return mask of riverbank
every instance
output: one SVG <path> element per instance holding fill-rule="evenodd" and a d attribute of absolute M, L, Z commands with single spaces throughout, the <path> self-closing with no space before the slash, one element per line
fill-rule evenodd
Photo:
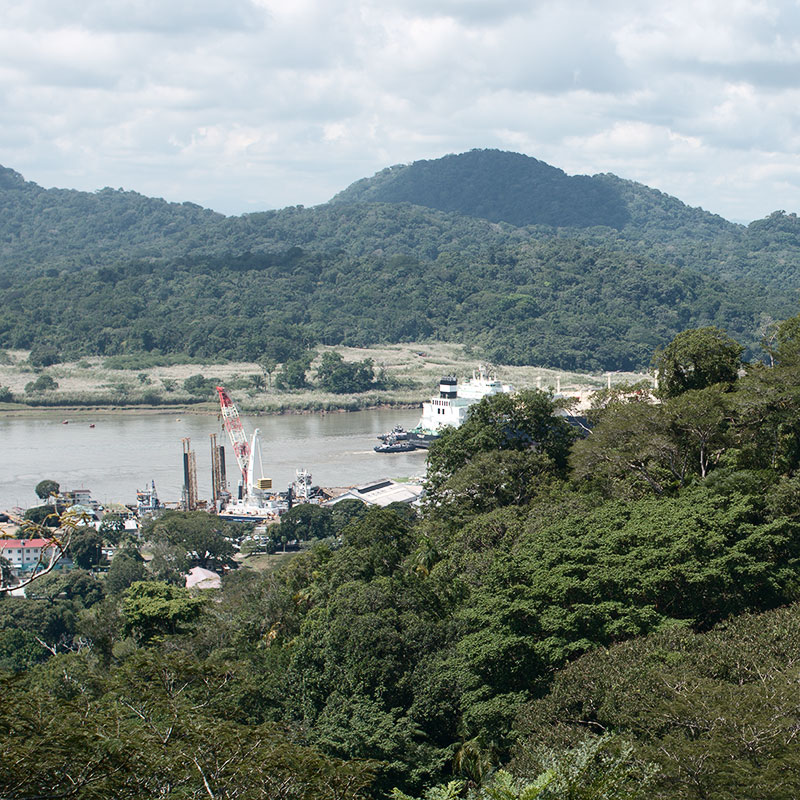
<path fill-rule="evenodd" d="M 7 418 L 45 417 L 86 419 L 99 415 L 127 415 L 218 416 L 220 411 L 218 402 L 204 402 L 190 405 L 168 405 L 146 406 L 142 405 L 80 406 L 63 405 L 33 406 L 16 403 L 0 403 L 0 416 Z M 420 408 L 421 403 L 383 402 L 375 404 L 353 405 L 321 408 L 313 407 L 288 406 L 284 408 L 274 408 L 254 409 L 242 405 L 243 413 L 253 417 L 290 415 L 331 414 L 348 413 L 358 411 L 389 410 L 393 409 L 404 410 Z"/>
<path fill-rule="evenodd" d="M 200 398 L 188 388 L 199 377 L 208 383 L 224 385 L 241 411 L 250 415 L 323 413 L 388 408 L 416 408 L 434 392 L 443 373 L 467 379 L 480 362 L 464 345 L 444 343 L 411 343 L 369 348 L 318 348 L 318 357 L 307 373 L 313 383 L 319 358 L 325 350 L 336 350 L 347 361 L 373 360 L 376 373 L 382 373 L 389 388 L 358 394 L 335 394 L 312 388 L 286 392 L 275 389 L 275 372 L 266 374 L 258 364 L 245 362 L 171 364 L 148 366 L 154 359 L 149 356 L 117 358 L 89 357 L 40 369 L 29 366 L 27 351 L 9 351 L 5 363 L 0 363 L 0 393 L 5 386 L 17 402 L 0 404 L 2 416 L 36 416 L 54 413 L 86 416 L 95 413 L 217 414 L 218 407 L 213 397 Z M 604 387 L 610 376 L 568 372 L 538 367 L 493 365 L 498 377 L 520 389 L 529 388 L 569 392 L 590 390 Z M 613 373 L 611 383 L 634 382 L 646 377 L 636 373 Z M 51 389 L 35 390 L 32 385 L 44 377 Z"/>

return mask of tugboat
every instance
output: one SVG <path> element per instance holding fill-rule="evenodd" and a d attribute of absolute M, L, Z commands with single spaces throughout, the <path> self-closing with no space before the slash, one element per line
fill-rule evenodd
<path fill-rule="evenodd" d="M 383 443 L 374 447 L 374 451 L 380 453 L 391 453 L 410 452 L 417 449 L 411 442 L 398 440 L 393 434 L 388 434 Z"/>
<path fill-rule="evenodd" d="M 408 434 L 404 428 L 399 425 L 395 425 L 392 431 L 376 436 L 379 440 L 386 442 L 389 438 L 393 438 L 398 441 L 402 441 L 408 439 Z"/>

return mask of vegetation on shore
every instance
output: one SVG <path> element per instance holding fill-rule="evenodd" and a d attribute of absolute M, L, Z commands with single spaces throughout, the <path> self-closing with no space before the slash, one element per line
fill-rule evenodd
<path fill-rule="evenodd" d="M 143 354 L 159 360 L 182 354 L 198 360 L 295 362 L 316 347 L 361 347 L 438 339 L 474 348 L 477 357 L 497 363 L 592 371 L 643 369 L 651 351 L 687 328 L 714 325 L 730 332 L 753 356 L 772 322 L 797 312 L 790 290 L 800 287 L 800 241 L 797 217 L 780 212 L 746 226 L 735 225 L 646 187 L 611 176 L 565 176 L 560 170 L 520 155 L 480 151 L 389 171 L 323 205 L 227 218 L 188 204 L 178 205 L 110 189 L 94 194 L 41 189 L 10 170 L 0 170 L 0 348 L 56 353 L 61 360 Z"/>
<path fill-rule="evenodd" d="M 376 348 L 320 348 L 314 359 L 300 362 L 301 386 L 279 388 L 286 366 L 274 363 L 232 362 L 201 363 L 191 359 L 153 357 L 147 354 L 83 359 L 76 362 L 32 366 L 29 351 L 0 352 L 0 409 L 10 412 L 24 408 L 179 408 L 198 413 L 217 413 L 215 385 L 224 384 L 241 410 L 250 414 L 350 410 L 389 406 L 417 406 L 434 392 L 443 373 L 468 378 L 480 364 L 470 348 L 442 343 L 408 344 Z M 549 389 L 599 388 L 605 385 L 608 377 L 532 367 L 501 366 L 496 367 L 499 377 L 519 388 L 538 387 Z M 338 386 L 323 383 L 319 376 L 325 359 L 338 366 L 338 354 L 348 366 L 365 373 L 364 362 L 371 361 L 372 379 L 353 386 L 341 381 Z M 47 376 L 58 386 L 40 391 L 26 391 L 27 385 Z M 642 378 L 633 372 L 612 375 L 614 384 Z M 335 389 L 359 389 L 363 391 L 339 391 Z"/>

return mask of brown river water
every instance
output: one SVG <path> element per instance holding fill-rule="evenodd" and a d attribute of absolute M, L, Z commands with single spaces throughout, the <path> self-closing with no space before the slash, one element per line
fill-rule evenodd
<path fill-rule="evenodd" d="M 45 477 L 57 481 L 63 490 L 88 488 L 99 502 L 135 503 L 137 488 L 145 488 L 153 479 L 161 501 L 179 502 L 183 480 L 182 438 L 189 437 L 196 456 L 199 497 L 208 498 L 211 493 L 210 434 L 216 433 L 218 443 L 226 445 L 226 465 L 229 484 L 234 492 L 239 474 L 230 444 L 216 416 L 184 415 L 178 413 L 138 414 L 134 412 L 71 416 L 63 412 L 34 417 L 0 417 L 0 510 L 37 504 L 34 486 Z M 254 427 L 260 428 L 265 476 L 272 478 L 275 490 L 285 490 L 300 467 L 312 472 L 314 485 L 333 487 L 356 485 L 387 477 L 396 478 L 424 475 L 426 451 L 382 455 L 373 451 L 378 435 L 399 424 L 409 429 L 419 421 L 419 409 L 378 410 L 343 413 L 243 417 L 246 434 L 251 437 Z"/>

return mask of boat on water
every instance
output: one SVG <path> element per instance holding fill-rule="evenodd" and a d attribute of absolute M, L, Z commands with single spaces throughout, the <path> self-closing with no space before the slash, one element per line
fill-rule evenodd
<path fill-rule="evenodd" d="M 389 434 L 384 440 L 382 444 L 377 445 L 373 448 L 376 453 L 391 453 L 410 452 L 417 449 L 414 444 L 405 438 L 401 440 Z"/>
<path fill-rule="evenodd" d="M 389 432 L 377 435 L 377 438 L 384 442 L 391 438 L 397 441 L 405 441 L 408 437 L 407 431 L 401 425 L 395 425 L 393 429 Z"/>
<path fill-rule="evenodd" d="M 477 373 L 473 371 L 472 378 L 462 384 L 453 376 L 443 376 L 440 381 L 438 397 L 432 397 L 429 402 L 423 403 L 423 411 L 419 423 L 407 433 L 407 441 L 417 448 L 427 449 L 441 434 L 442 430 L 446 427 L 458 428 L 467 418 L 469 408 L 486 397 L 501 394 L 508 394 L 514 391 L 511 385 L 502 383 L 495 375 L 489 375 L 484 367 L 480 366 Z"/>

